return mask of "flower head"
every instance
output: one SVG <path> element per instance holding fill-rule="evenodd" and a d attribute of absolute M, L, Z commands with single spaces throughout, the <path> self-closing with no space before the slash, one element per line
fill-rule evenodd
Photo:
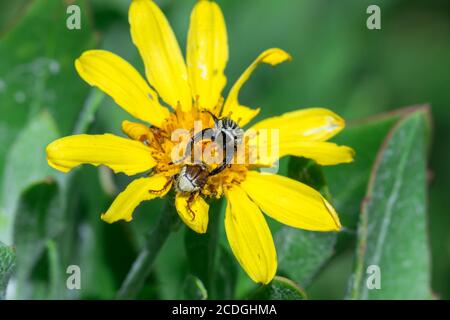
<path fill-rule="evenodd" d="M 197 132 L 196 124 L 203 128 L 213 128 L 216 118 L 229 117 L 244 128 L 260 111 L 240 104 L 238 98 L 239 91 L 259 64 L 276 65 L 292 58 L 284 50 L 274 48 L 264 51 L 244 72 L 232 87 L 226 99 L 222 99 L 222 91 L 226 83 L 224 72 L 228 59 L 227 33 L 222 13 L 215 1 L 199 0 L 192 11 L 188 36 L 186 63 L 170 26 L 164 15 L 152 0 L 133 0 L 128 11 L 132 39 L 144 62 L 147 81 L 127 62 L 109 51 L 93 50 L 83 53 L 75 62 L 76 70 L 85 81 L 110 95 L 119 106 L 141 122 L 124 121 L 121 127 L 127 138 L 110 134 L 98 135 L 73 135 L 56 140 L 47 147 L 48 165 L 65 173 L 82 164 L 105 165 L 114 171 L 130 175 L 143 174 L 126 187 L 102 216 L 103 220 L 110 223 L 120 220 L 131 221 L 134 209 L 143 201 L 165 196 L 174 185 L 174 178 L 185 173 L 185 163 L 173 161 L 174 155 L 182 155 L 190 138 Z M 309 158 L 324 166 L 352 161 L 353 149 L 326 141 L 344 128 L 344 120 L 327 109 L 315 108 L 295 111 L 261 121 L 249 128 L 243 145 L 244 157 L 261 145 L 277 151 L 257 155 L 252 161 L 234 161 L 218 174 L 208 176 L 198 192 L 194 195 L 177 190 L 175 200 L 177 212 L 188 227 L 199 233 L 206 233 L 208 222 L 208 205 L 204 198 L 227 198 L 225 225 L 227 237 L 234 255 L 250 277 L 256 282 L 267 283 L 274 277 L 277 265 L 276 252 L 271 234 L 262 212 L 280 222 L 296 228 L 319 231 L 337 231 L 341 227 L 338 216 L 331 205 L 314 189 L 297 181 L 275 174 L 264 174 L 255 170 L 261 167 L 269 167 L 280 157 L 291 155 Z M 262 134 L 264 130 L 276 130 L 278 136 L 275 140 Z M 203 150 L 213 142 L 202 141 L 193 147 Z M 208 163 L 208 171 L 220 165 L 220 161 Z M 213 146 L 213 153 L 217 152 L 217 144 Z M 181 131 L 178 139 L 173 139 Z"/>

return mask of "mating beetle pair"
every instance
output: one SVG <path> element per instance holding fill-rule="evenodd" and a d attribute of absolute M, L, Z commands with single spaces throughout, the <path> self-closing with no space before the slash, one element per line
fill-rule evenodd
<path fill-rule="evenodd" d="M 175 175 L 168 181 L 167 186 L 171 181 L 175 180 L 175 190 L 182 193 L 190 194 L 189 198 L 187 202 L 188 209 L 193 215 L 195 219 L 195 213 L 191 210 L 190 205 L 195 198 L 207 182 L 208 177 L 215 175 L 221 172 L 231 163 L 238 146 L 242 143 L 244 132 L 237 123 L 228 117 L 218 118 L 210 112 L 206 111 L 214 118 L 214 127 L 204 129 L 191 137 L 184 152 L 184 156 L 174 163 L 179 163 L 191 156 L 192 150 L 195 144 L 206 139 L 216 143 L 222 148 L 223 159 L 220 165 L 210 171 L 205 163 L 185 164 L 182 168 L 179 173 Z M 159 192 L 151 190 L 149 192 Z"/>

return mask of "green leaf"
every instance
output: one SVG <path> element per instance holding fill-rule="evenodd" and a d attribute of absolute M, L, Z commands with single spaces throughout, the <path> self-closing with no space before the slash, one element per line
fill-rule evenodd
<path fill-rule="evenodd" d="M 356 153 L 354 162 L 350 164 L 345 164 L 334 166 L 327 166 L 323 168 L 332 197 L 332 202 L 338 213 L 344 227 L 348 229 L 355 229 L 357 223 L 361 205 L 363 201 L 370 176 L 370 172 L 375 160 L 377 152 L 390 129 L 401 119 L 414 111 L 424 107 L 425 106 L 416 106 L 402 109 L 377 116 L 351 124 L 340 133 L 334 140 L 336 143 L 352 147 Z"/>
<path fill-rule="evenodd" d="M 430 297 L 430 268 L 426 216 L 426 167 L 428 110 L 424 109 L 412 113 L 397 123 L 386 138 L 380 151 L 373 169 L 365 201 L 363 205 L 358 230 L 358 244 L 356 254 L 355 270 L 350 287 L 350 298 L 355 299 L 426 299 Z M 375 278 L 377 271 L 372 271 L 370 266 L 380 267 L 380 289 L 369 289 Z"/>
<path fill-rule="evenodd" d="M 194 300 L 206 300 L 208 297 L 208 293 L 202 281 L 198 278 L 192 275 L 188 275 L 188 276 L 185 281 L 183 290 L 184 296 L 185 299 Z"/>
<path fill-rule="evenodd" d="M 11 247 L 7 246 L 0 242 L 0 300 L 5 299 L 6 291 L 9 280 L 15 268 L 16 260 L 16 255 L 14 249 Z"/>
<path fill-rule="evenodd" d="M 285 275 L 305 287 L 307 287 L 324 264 L 334 254 L 334 247 L 336 240 L 336 233 L 325 233 L 306 231 L 292 228 L 287 226 L 282 226 L 275 235 L 275 242 L 277 250 L 278 260 L 278 274 Z"/>
<path fill-rule="evenodd" d="M 267 285 L 262 286 L 254 291 L 249 297 L 249 299 L 256 300 L 302 300 L 307 299 L 306 294 L 303 289 L 299 287 L 296 283 L 284 277 L 276 276 L 272 281 L 272 282 Z"/>
<path fill-rule="evenodd" d="M 43 255 L 47 248 L 49 240 L 54 238 L 63 231 L 64 225 L 64 218 L 63 213 L 59 209 L 61 204 L 57 184 L 53 181 L 49 181 L 36 184 L 30 187 L 21 195 L 16 213 L 16 217 L 14 227 L 14 242 L 16 247 L 17 263 L 17 294 L 19 298 L 23 298 L 30 297 L 33 292 L 32 282 L 30 280 L 33 270 Z M 50 252 L 53 255 L 48 258 L 55 262 L 54 253 Z M 53 272 L 56 272 L 55 267 L 53 263 Z"/>
<path fill-rule="evenodd" d="M 350 146 L 356 150 L 355 162 L 345 165 L 321 167 L 313 161 L 302 158 L 291 157 L 289 161 L 289 176 L 313 187 L 329 199 L 337 211 L 344 227 L 348 229 L 355 229 L 361 204 L 364 198 L 366 187 L 369 180 L 370 170 L 376 157 L 376 153 L 390 128 L 402 117 L 418 109 L 417 107 L 403 109 L 351 125 L 336 137 L 335 142 Z M 337 237 L 336 233 L 318 233 L 299 230 L 284 226 L 275 234 L 279 263 L 279 273 L 287 276 L 303 286 L 307 287 L 326 262 L 333 256 Z M 348 234 L 341 231 L 339 238 L 347 240 Z"/>
<path fill-rule="evenodd" d="M 5 238 L 9 238 L 11 232 L 12 222 L 20 194 L 26 187 L 38 181 L 41 181 L 55 172 L 52 168 L 48 166 L 45 156 L 45 149 L 48 143 L 59 136 L 53 117 L 47 111 L 43 111 L 31 120 L 28 126 L 20 132 L 10 150 L 6 160 L 4 175 L 1 192 L 1 204 L 5 218 L 8 222 L 4 226 L 2 233 Z"/>
<path fill-rule="evenodd" d="M 9 191 L 9 185 L 23 188 L 36 181 L 34 174 L 42 168 L 40 177 L 48 172 L 43 145 L 56 132 L 69 133 L 72 129 L 89 88 L 77 75 L 73 63 L 82 52 L 93 44 L 94 35 L 89 25 L 89 12 L 85 0 L 78 0 L 73 3 L 80 6 L 82 14 L 81 30 L 69 30 L 66 25 L 67 15 L 66 11 L 67 5 L 64 1 L 35 0 L 21 10 L 22 17 L 0 41 L 0 113 L 0 199 L 0 226 L 0 239 L 7 243 L 11 241 L 11 230 L 15 200 L 23 189 Z M 24 145 L 29 140 L 30 151 L 18 154 L 19 144 Z M 19 179 L 11 181 L 17 175 L 28 175 L 25 180 Z M 37 128 L 42 117 L 47 117 L 41 127 Z M 55 119 L 54 123 L 48 127 L 49 119 Z M 30 127 L 40 130 L 30 132 Z M 9 199 L 4 199 L 6 192 Z M 29 169 L 36 170 L 30 173 Z M 43 116 L 46 111 L 48 115 Z M 13 177 L 7 175 L 12 173 Z"/>
<path fill-rule="evenodd" d="M 80 80 L 76 73 L 73 62 L 82 52 L 93 44 L 93 34 L 89 24 L 88 16 L 89 11 L 84 0 L 75 1 L 82 11 L 81 30 L 69 30 L 66 25 L 66 20 L 68 16 L 66 12 L 67 6 L 63 1 L 36 0 L 28 7 L 24 17 L 17 26 L 2 39 L 0 46 L 0 73 L 3 86 L 0 92 L 2 114 L 7 114 L 6 119 L 2 118 L 5 124 L 13 130 L 18 129 L 29 119 L 37 114 L 44 106 L 48 108 L 57 121 L 63 133 L 68 133 L 72 128 L 89 87 Z"/>
<path fill-rule="evenodd" d="M 338 233 L 336 244 L 334 248 L 337 256 L 346 250 L 350 250 L 344 254 L 348 259 L 352 259 L 357 223 L 361 205 L 364 199 L 370 175 L 370 172 L 376 157 L 376 154 L 389 131 L 399 120 L 415 111 L 423 109 L 426 106 L 414 106 L 412 107 L 404 108 L 352 123 L 336 137 L 334 139 L 338 144 L 347 145 L 355 149 L 356 153 L 355 160 L 353 163 L 334 166 L 328 166 L 322 167 L 326 177 L 330 192 L 332 196 L 331 202 L 338 213 L 343 227 L 343 231 Z M 344 281 L 338 287 L 334 288 L 335 292 L 345 292 L 348 286 Z M 323 270 L 325 274 L 334 274 L 333 266 L 327 265 Z M 346 273 L 341 273 L 341 277 L 350 277 L 352 269 L 343 269 Z M 337 298 L 341 295 L 333 295 Z"/>

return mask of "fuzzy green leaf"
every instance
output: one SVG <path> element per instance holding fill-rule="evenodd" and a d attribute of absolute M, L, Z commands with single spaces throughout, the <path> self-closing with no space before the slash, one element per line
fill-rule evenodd
<path fill-rule="evenodd" d="M 306 231 L 292 228 L 287 226 L 282 226 L 275 235 L 275 240 L 278 256 L 278 273 L 286 276 L 305 287 L 308 286 L 325 262 L 331 257 L 334 252 L 334 247 L 336 240 L 336 233 L 325 233 Z"/>
<path fill-rule="evenodd" d="M 427 143 L 427 110 L 423 109 L 412 113 L 399 121 L 386 138 L 380 151 L 373 169 L 365 201 L 363 205 L 358 230 L 358 243 L 356 255 L 355 273 L 352 278 L 350 297 L 354 299 L 426 299 L 430 297 L 430 267 L 426 217 L 426 165 Z"/>
<path fill-rule="evenodd" d="M 341 222 L 346 229 L 355 229 L 357 223 L 361 205 L 364 198 L 372 167 L 375 161 L 377 153 L 390 129 L 403 117 L 425 106 L 416 106 L 402 109 L 364 120 L 351 124 L 334 139 L 335 143 L 346 145 L 351 147 L 356 151 L 354 163 L 348 164 L 322 167 L 324 171 L 332 197 L 332 202 L 340 216 Z"/>

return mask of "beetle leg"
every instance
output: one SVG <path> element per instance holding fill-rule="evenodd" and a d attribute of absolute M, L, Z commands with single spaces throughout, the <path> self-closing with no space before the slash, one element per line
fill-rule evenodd
<path fill-rule="evenodd" d="M 185 150 L 185 154 L 179 159 L 176 161 L 170 163 L 173 164 L 177 164 L 183 161 L 187 158 L 191 156 L 192 150 L 194 146 L 194 144 L 204 139 L 211 139 L 214 135 L 214 130 L 211 128 L 206 128 L 194 135 L 189 141 L 187 145 Z"/>
<path fill-rule="evenodd" d="M 210 172 L 209 176 L 215 175 L 219 173 L 225 169 L 226 167 L 230 166 L 234 156 L 236 149 L 234 145 L 234 143 L 232 147 L 231 145 L 233 142 L 228 139 L 227 143 L 225 144 L 225 148 L 222 148 L 223 158 L 223 160 L 221 164 Z M 231 152 L 229 151 L 232 150 Z"/>
<path fill-rule="evenodd" d="M 192 209 L 190 205 L 192 205 L 190 204 L 194 201 L 195 197 L 199 194 L 196 192 L 192 193 L 191 193 L 187 201 L 187 207 L 188 211 L 192 214 L 192 218 L 191 220 L 192 222 L 195 218 L 195 213 Z"/>
<path fill-rule="evenodd" d="M 169 185 L 173 180 L 175 176 L 171 176 L 173 177 L 169 178 L 162 188 L 158 190 L 148 190 L 148 192 L 153 194 L 157 194 L 161 193 L 165 191 Z"/>

